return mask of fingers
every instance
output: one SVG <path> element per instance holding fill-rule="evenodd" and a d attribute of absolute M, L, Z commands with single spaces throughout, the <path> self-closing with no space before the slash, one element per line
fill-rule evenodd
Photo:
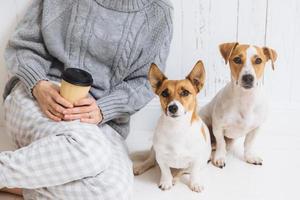
<path fill-rule="evenodd" d="M 40 107 L 43 111 L 46 116 L 55 121 L 61 121 L 64 117 L 63 113 L 66 108 L 72 108 L 73 106 L 72 104 L 62 97 L 59 93 L 59 87 L 56 85 L 47 81 L 40 81 L 34 88 L 34 95 Z"/>
<path fill-rule="evenodd" d="M 51 101 L 49 104 L 49 106 L 55 115 L 56 113 L 60 116 L 63 116 L 63 114 L 66 109 L 59 104 L 54 101 Z"/>
<path fill-rule="evenodd" d="M 70 114 L 74 114 L 87 113 L 92 111 L 95 110 L 95 106 L 91 105 L 93 106 L 84 106 L 71 108 L 64 110 L 63 114 L 69 115 Z"/>
<path fill-rule="evenodd" d="M 98 109 L 98 107 L 94 98 L 90 97 L 88 97 L 80 100 L 74 103 L 75 108 L 69 108 L 64 111 L 64 114 L 68 115 L 71 114 L 77 114 L 90 112 Z"/>
<path fill-rule="evenodd" d="M 75 120 L 80 119 L 81 122 L 91 123 L 93 124 L 97 124 L 101 122 L 102 120 L 102 115 L 99 108 L 97 107 L 98 108 L 94 109 L 90 112 L 85 113 L 73 114 L 65 115 L 63 119 L 66 120 Z"/>
<path fill-rule="evenodd" d="M 85 123 L 98 124 L 103 120 L 103 118 L 100 108 L 96 108 L 98 109 L 94 112 L 90 114 L 93 114 L 88 116 L 90 117 L 86 118 L 81 118 L 80 121 Z"/>
<path fill-rule="evenodd" d="M 65 115 L 64 118 L 66 120 L 73 120 L 85 118 L 91 118 L 91 113 L 79 113 L 81 114 L 77 114 Z"/>
<path fill-rule="evenodd" d="M 59 122 L 57 121 L 61 121 L 61 118 L 58 117 L 53 114 L 48 110 L 46 110 L 45 113 L 49 118 L 53 120 Z"/>
<path fill-rule="evenodd" d="M 53 99 L 53 100 L 59 104 L 67 108 L 72 108 L 73 106 L 72 104 L 65 99 L 56 91 L 54 93 L 53 91 L 51 95 Z"/>
<path fill-rule="evenodd" d="M 54 103 L 54 105 L 51 105 L 51 103 L 48 109 L 52 114 L 61 119 L 65 116 L 60 112 L 57 110 L 57 107 L 59 107 L 59 105 Z"/>
<path fill-rule="evenodd" d="M 88 113 L 79 113 L 81 114 L 76 114 L 66 115 L 64 116 L 64 120 L 73 120 L 85 118 L 90 118 L 90 115 L 92 114 Z"/>
<path fill-rule="evenodd" d="M 86 123 L 95 124 L 96 123 L 95 119 L 86 118 L 82 118 L 81 120 L 80 118 L 80 121 Z"/>
<path fill-rule="evenodd" d="M 48 99 L 48 106 L 47 110 L 48 110 L 47 116 L 56 121 L 61 121 L 64 117 L 64 115 L 63 114 L 66 109 L 62 106 L 64 106 L 68 108 L 72 108 L 73 106 L 73 105 L 62 97 L 60 95 L 57 91 L 53 91 L 49 93 L 51 94 L 51 98 Z"/>
<path fill-rule="evenodd" d="M 91 97 L 87 97 L 87 98 L 82 99 L 74 103 L 75 106 L 84 106 L 93 104 L 95 101 L 95 99 Z"/>
<path fill-rule="evenodd" d="M 50 91 L 49 90 L 50 97 L 46 100 L 48 105 L 46 109 L 45 114 L 51 119 L 58 122 L 59 121 L 64 120 L 69 121 L 74 120 L 78 120 L 78 119 L 82 122 L 95 124 L 99 123 L 102 119 L 102 115 L 100 113 L 99 108 L 94 98 L 90 97 L 82 99 L 74 103 L 74 106 L 69 102 L 59 95 L 59 88 L 51 87 L 55 89 Z"/>

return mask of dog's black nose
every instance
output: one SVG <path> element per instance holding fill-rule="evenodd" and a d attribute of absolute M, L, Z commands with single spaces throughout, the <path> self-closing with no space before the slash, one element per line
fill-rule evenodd
<path fill-rule="evenodd" d="M 254 80 L 254 76 L 250 74 L 247 74 L 242 76 L 242 81 L 246 84 L 252 84 Z"/>
<path fill-rule="evenodd" d="M 178 108 L 179 107 L 175 104 L 171 104 L 173 105 L 168 106 L 168 109 L 170 113 L 175 114 L 177 112 Z"/>

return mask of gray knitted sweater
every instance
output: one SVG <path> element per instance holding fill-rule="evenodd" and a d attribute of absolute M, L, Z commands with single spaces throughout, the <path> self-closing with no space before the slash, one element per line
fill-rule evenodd
<path fill-rule="evenodd" d="M 59 81 L 63 70 L 70 67 L 81 68 L 91 73 L 94 80 L 90 93 L 96 100 L 103 114 L 103 123 L 107 123 L 120 133 L 124 137 L 128 136 L 130 115 L 142 108 L 154 97 L 147 79 L 147 75 L 150 64 L 154 62 L 164 70 L 167 57 L 172 36 L 172 6 L 168 0 L 34 0 L 24 18 L 19 24 L 9 43 L 5 53 L 6 62 L 9 71 L 13 76 L 6 85 L 4 98 L 8 95 L 16 83 L 20 81 L 25 85 L 30 95 L 33 87 L 41 80 L 50 80 Z"/>

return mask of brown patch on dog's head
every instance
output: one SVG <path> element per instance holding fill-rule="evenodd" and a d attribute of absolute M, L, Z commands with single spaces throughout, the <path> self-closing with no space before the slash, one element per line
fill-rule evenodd
<path fill-rule="evenodd" d="M 198 115 L 196 114 L 197 101 L 196 97 L 198 93 L 204 85 L 205 77 L 205 72 L 203 64 L 200 60 L 196 64 L 193 69 L 189 74 L 186 79 L 180 80 L 168 80 L 161 72 L 156 65 L 152 65 L 150 69 L 148 77 L 152 87 L 155 93 L 159 96 L 160 100 L 161 106 L 166 115 L 168 111 L 168 107 L 171 102 L 176 100 L 184 107 L 185 111 L 189 112 L 193 112 L 193 117 L 196 119 Z"/>
<path fill-rule="evenodd" d="M 229 59 L 231 56 L 234 50 L 239 43 L 237 42 L 234 42 L 230 43 L 224 43 L 219 45 L 219 49 L 221 54 L 223 57 L 225 61 L 225 64 L 227 64 Z"/>
<path fill-rule="evenodd" d="M 261 48 L 256 46 L 252 46 L 255 48 L 256 52 L 254 55 L 247 55 L 247 51 L 251 46 L 247 44 L 240 44 L 236 42 L 232 42 L 234 43 L 226 43 L 219 45 L 221 55 L 222 55 L 224 59 L 226 64 L 229 62 L 231 72 L 232 76 L 235 80 L 239 80 L 240 73 L 245 65 L 246 65 L 247 59 L 251 59 L 251 64 L 255 71 L 256 76 L 258 79 L 262 77 L 264 71 L 265 65 L 268 60 L 271 60 L 273 69 L 274 69 L 274 61 L 275 63 L 277 57 L 277 53 L 272 49 L 265 47 Z"/>
<path fill-rule="evenodd" d="M 277 55 L 276 51 L 268 47 L 263 47 L 262 50 L 264 54 L 265 55 L 267 60 L 271 60 L 272 66 L 273 71 L 274 69 L 274 63 L 277 59 Z"/>
<path fill-rule="evenodd" d="M 185 79 L 183 80 L 167 80 L 163 82 L 162 86 L 158 89 L 157 94 L 159 96 L 161 105 L 163 110 L 167 115 L 167 110 L 169 105 L 172 101 L 176 100 L 182 104 L 186 111 L 190 112 L 195 110 L 196 108 L 196 96 L 198 92 L 197 92 L 192 84 L 189 80 Z"/>
<path fill-rule="evenodd" d="M 236 42 L 234 48 L 235 49 L 227 50 L 231 52 L 228 58 L 227 57 L 227 62 L 229 62 L 230 69 L 233 77 L 234 77 L 235 80 L 238 80 L 240 73 L 242 69 L 246 62 L 247 54 L 246 56 L 246 51 L 249 47 L 249 45 L 240 45 L 237 43 Z"/>
<path fill-rule="evenodd" d="M 256 75 L 256 76 L 259 80 L 263 75 L 265 67 L 265 65 L 268 60 L 264 54 L 263 51 L 263 49 L 259 47 L 255 46 L 255 48 L 257 52 L 257 54 L 252 57 L 251 56 L 251 61 L 252 65 L 254 68 Z"/>
<path fill-rule="evenodd" d="M 200 59 L 195 65 L 191 72 L 189 74 L 186 78 L 186 79 L 190 80 L 197 92 L 197 93 L 203 88 L 205 81 L 206 74 L 205 73 L 205 69 L 202 61 Z"/>
<path fill-rule="evenodd" d="M 152 63 L 150 67 L 150 69 L 148 73 L 148 79 L 154 92 L 154 93 L 158 94 L 158 90 L 161 86 L 166 79 L 167 81 L 167 78 L 161 71 L 158 66 L 154 63 Z"/>

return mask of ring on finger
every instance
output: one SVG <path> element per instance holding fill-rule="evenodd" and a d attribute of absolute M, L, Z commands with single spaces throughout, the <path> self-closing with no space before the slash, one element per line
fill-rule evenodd
<path fill-rule="evenodd" d="M 88 117 L 90 119 L 92 119 L 93 115 L 93 113 L 91 112 L 89 112 Z"/>

